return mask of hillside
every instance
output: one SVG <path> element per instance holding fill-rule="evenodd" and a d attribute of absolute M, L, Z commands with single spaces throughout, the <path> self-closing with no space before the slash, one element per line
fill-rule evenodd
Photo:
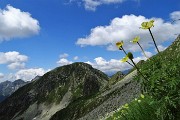
<path fill-rule="evenodd" d="M 152 57 L 148 60 L 144 62 L 140 65 L 139 66 L 143 75 L 145 75 L 147 79 L 146 80 L 142 80 L 140 75 L 135 77 L 136 80 L 141 80 L 139 81 L 144 87 L 145 92 L 145 96 L 143 95 L 142 95 L 135 100 L 131 101 L 129 104 L 124 107 L 122 107 L 115 111 L 113 113 L 110 117 L 107 117 L 107 120 L 119 119 L 122 120 L 138 120 L 143 119 L 152 120 L 179 120 L 180 118 L 180 105 L 179 101 L 180 95 L 180 88 L 179 90 L 180 82 L 180 69 L 179 71 L 180 65 L 180 53 L 179 55 L 180 49 L 180 34 L 173 43 L 165 50 L 159 54 L 156 55 Z M 133 114 L 137 114 L 135 118 L 134 119 Z M 126 113 L 123 113 L 125 109 Z M 143 110 L 144 112 L 141 111 Z"/>
<path fill-rule="evenodd" d="M 13 120 L 17 120 L 21 119 L 26 120 L 30 120 L 34 119 L 39 120 L 48 120 L 50 119 L 55 120 L 60 118 L 63 120 L 72 120 L 81 119 L 79 120 L 89 119 L 94 120 L 99 119 L 104 116 L 108 113 L 116 109 L 121 106 L 127 102 L 129 102 L 140 94 L 140 85 L 135 81 L 131 81 L 136 74 L 136 70 L 121 80 L 121 75 L 123 74 L 119 72 L 112 77 L 114 80 L 114 76 L 116 81 L 113 81 L 113 84 L 109 84 L 109 79 L 107 75 L 98 70 L 93 68 L 91 65 L 84 63 L 73 63 L 73 64 L 60 67 L 53 70 L 47 73 L 39 79 L 28 84 L 19 89 L 8 98 L 0 104 L 0 119 L 7 120 L 11 119 Z"/>
<path fill-rule="evenodd" d="M 47 73 L 39 79 L 28 84 L 19 89 L 4 101 L 0 104 L 0 119 L 7 120 L 9 120 L 13 118 L 14 120 L 19 119 L 32 120 L 35 116 L 36 118 L 45 120 L 48 119 L 54 114 L 58 111 L 66 107 L 70 103 L 79 99 L 84 98 L 91 96 L 104 89 L 108 82 L 108 78 L 105 74 L 89 65 L 84 63 L 74 63 L 74 64 L 63 66 L 55 69 Z"/>

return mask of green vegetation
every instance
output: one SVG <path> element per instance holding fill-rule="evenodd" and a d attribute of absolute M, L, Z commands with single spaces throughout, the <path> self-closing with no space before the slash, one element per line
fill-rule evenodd
<path fill-rule="evenodd" d="M 180 35 L 175 41 L 169 48 L 162 52 L 159 52 L 159 51 L 155 42 L 154 38 L 150 29 L 153 25 L 154 20 L 149 22 L 143 22 L 142 25 L 143 29 L 149 29 L 151 35 L 156 48 L 158 52 L 158 54 L 152 57 L 148 60 L 139 65 L 135 68 L 138 70 L 138 75 L 134 79 L 141 83 L 142 88 L 142 92 L 146 95 L 145 96 L 144 98 L 140 97 L 139 100 L 134 100 L 128 104 L 126 104 L 121 108 L 114 112 L 111 116 L 106 119 L 108 120 L 112 120 L 116 119 L 121 120 L 179 120 L 180 118 L 180 69 L 179 71 L 180 65 L 179 63 L 180 59 Z M 126 59 L 122 59 L 126 62 L 127 61 L 129 57 Z M 143 78 L 148 78 L 146 79 Z"/>
<path fill-rule="evenodd" d="M 142 97 L 137 98 L 130 103 L 131 104 L 126 104 L 112 114 L 113 115 L 109 117 L 105 120 L 158 120 L 157 116 L 154 111 L 158 110 L 157 109 L 158 102 L 152 98 L 153 97 L 141 95 Z"/>
<path fill-rule="evenodd" d="M 176 120 L 180 119 L 180 101 L 179 103 L 180 95 L 180 70 L 177 68 L 180 68 L 180 65 L 178 61 L 180 61 L 180 54 L 179 56 L 180 49 L 179 44 L 180 46 L 180 38 L 178 38 L 169 48 L 157 55 L 152 57 L 150 59 L 139 66 L 142 73 L 144 75 L 149 78 L 147 79 L 149 80 L 145 80 L 141 78 L 141 76 L 136 75 L 135 80 L 137 80 L 142 83 L 144 90 L 145 88 L 146 95 L 144 99 L 141 99 L 141 102 L 139 103 L 135 100 L 130 103 L 128 108 L 124 110 L 124 108 L 121 109 L 116 111 L 113 115 L 106 119 L 108 120 L 117 119 L 122 120 L 126 119 L 127 120 L 142 120 L 146 119 L 155 120 Z"/>
<path fill-rule="evenodd" d="M 59 120 L 60 117 L 63 120 L 68 120 L 77 119 L 82 117 L 87 114 L 87 113 L 91 111 L 98 106 L 105 100 L 106 100 L 106 97 L 98 97 L 97 98 L 98 94 L 95 94 L 90 96 L 84 97 L 80 97 L 77 99 L 73 101 L 65 108 L 59 111 L 54 115 L 53 116 L 51 119 L 52 120 Z"/>
<path fill-rule="evenodd" d="M 79 84 L 76 89 L 72 91 L 73 96 L 72 97 L 72 101 L 77 100 L 75 99 L 79 99 L 78 98 L 83 96 L 83 84 Z"/>

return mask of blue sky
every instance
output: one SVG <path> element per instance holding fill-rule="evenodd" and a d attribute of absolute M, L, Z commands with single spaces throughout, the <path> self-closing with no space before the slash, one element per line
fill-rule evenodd
<path fill-rule="evenodd" d="M 131 68 L 125 63 L 121 63 L 120 60 L 124 56 L 123 52 L 117 50 L 115 44 L 117 41 L 124 40 L 126 50 L 134 53 L 136 63 L 141 59 L 145 59 L 137 45 L 132 45 L 129 41 L 134 37 L 138 35 L 142 38 L 140 42 L 149 56 L 156 54 L 148 31 L 138 29 L 143 21 L 147 21 L 153 19 L 155 20 L 155 27 L 151 29 L 156 39 L 160 49 L 163 50 L 177 37 L 176 33 L 180 33 L 180 22 L 178 21 L 171 23 L 173 19 L 180 18 L 180 0 L 50 0 L 25 0 L 27 1 L 19 0 L 0 0 L 0 25 L 2 26 L 0 30 L 0 81 L 20 79 L 29 80 L 38 75 L 42 75 L 49 70 L 59 66 L 76 62 L 85 62 L 89 63 L 94 67 L 99 69 L 107 73 L 112 72 L 121 71 Z"/>

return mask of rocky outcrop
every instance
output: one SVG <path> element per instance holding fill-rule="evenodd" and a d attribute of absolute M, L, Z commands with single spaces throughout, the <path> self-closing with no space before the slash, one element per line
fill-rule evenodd
<path fill-rule="evenodd" d="M 132 100 L 140 95 L 141 91 L 140 84 L 136 81 L 133 80 L 133 78 L 136 74 L 136 71 L 133 71 L 133 72 L 126 76 L 126 77 L 109 88 L 109 90 L 107 90 L 99 95 L 98 97 L 106 96 L 107 99 L 94 109 L 90 112 L 84 116 L 78 119 L 79 120 L 99 120 L 103 118 L 105 116 L 113 111 L 118 109 L 122 105 L 132 101 Z"/>

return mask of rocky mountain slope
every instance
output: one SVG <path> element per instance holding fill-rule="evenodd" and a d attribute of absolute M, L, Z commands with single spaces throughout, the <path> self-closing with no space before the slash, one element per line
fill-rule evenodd
<path fill-rule="evenodd" d="M 105 89 L 108 83 L 108 78 L 105 74 L 89 65 L 84 63 L 74 63 L 74 64 L 63 66 L 55 69 L 47 73 L 39 79 L 32 82 L 24 86 L 19 89 L 4 101 L 0 104 L 0 119 L 7 120 L 11 120 L 9 119 L 16 120 L 22 119 L 25 120 L 33 120 L 31 119 L 47 120 L 51 118 L 56 112 L 61 110 L 61 109 L 65 108 L 70 104 L 72 104 L 80 99 L 87 99 L 87 98 L 92 96 Z"/>
<path fill-rule="evenodd" d="M 32 82 L 26 85 L 19 89 L 4 101 L 0 105 L 0 119 L 7 120 L 22 120 L 30 120 L 34 119 L 39 120 L 50 120 L 48 119 L 57 120 L 74 120 L 78 119 L 80 120 L 89 119 L 94 120 L 99 119 L 104 116 L 108 113 L 116 109 L 127 102 L 130 102 L 135 97 L 140 94 L 140 85 L 135 81 L 131 81 L 134 75 L 136 75 L 136 71 L 135 71 L 128 75 L 123 79 L 120 78 L 124 75 L 119 71 L 113 78 L 113 84 L 110 84 L 110 80 L 107 75 L 100 71 L 94 68 L 90 65 L 85 63 L 73 63 L 73 64 L 60 67 L 53 70 L 47 73 L 39 79 Z"/>
<path fill-rule="evenodd" d="M 8 81 L 7 81 L 0 83 L 0 103 L 2 101 L 9 96 L 19 88 L 25 85 L 26 84 L 28 83 L 20 79 L 16 80 L 14 82 Z"/>

